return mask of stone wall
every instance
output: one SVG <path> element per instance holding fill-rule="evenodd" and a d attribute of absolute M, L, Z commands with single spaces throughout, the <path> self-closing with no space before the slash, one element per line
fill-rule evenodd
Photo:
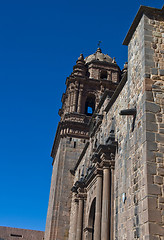
<path fill-rule="evenodd" d="M 7 227 L 0 226 L 0 240 L 18 240 L 22 239 L 27 240 L 43 240 L 44 238 L 44 233 L 43 231 L 39 231 L 26 229 L 15 228 Z"/>
<path fill-rule="evenodd" d="M 144 61 L 143 40 L 144 36 L 142 32 L 144 24 L 144 16 L 140 22 L 134 33 L 128 48 L 128 78 L 124 87 L 115 102 L 109 110 L 107 114 L 106 121 L 104 121 L 104 131 L 109 133 L 112 117 L 115 122 L 115 139 L 118 143 L 118 150 L 116 154 L 115 161 L 114 195 L 114 235 L 115 239 L 132 239 L 142 237 L 143 240 L 144 233 L 143 229 L 144 225 L 144 213 L 142 209 L 143 203 L 143 199 L 145 198 L 146 184 L 144 162 L 145 146 L 144 131 L 143 127 L 144 111 L 143 107 L 144 103 L 143 89 L 144 85 L 143 83 L 144 77 Z M 130 109 L 136 107 L 137 115 L 134 123 L 134 116 L 121 116 L 119 111 L 126 109 Z M 133 127 L 133 122 L 134 124 L 134 130 Z"/>
<path fill-rule="evenodd" d="M 117 89 L 111 99 L 106 99 L 96 114 L 103 115 L 102 124 L 98 127 L 96 132 L 92 134 L 89 140 L 89 145 L 76 171 L 74 182 L 79 178 L 78 171 L 85 166 L 84 172 L 86 173 L 91 158 L 94 152 L 95 144 L 105 144 L 110 134 L 111 125 L 114 124 L 115 132 L 115 139 L 118 143 L 118 147 L 115 158 L 114 193 L 114 239 L 124 239 L 163 240 L 164 232 L 164 157 L 164 99 L 164 80 L 164 18 L 160 11 L 150 9 L 141 7 L 140 12 L 144 11 L 145 13 L 136 18 L 134 22 L 136 26 L 130 31 L 133 31 L 128 43 L 128 78 L 122 90 Z M 87 191 L 86 207 L 84 213 L 84 229 L 87 225 L 89 208 L 95 194 L 89 200 L 89 191 Z M 120 115 L 120 110 L 136 108 L 136 115 L 128 116 L 124 116 Z M 84 240 L 85 236 L 83 232 Z"/>
<path fill-rule="evenodd" d="M 164 104 L 163 100 L 164 94 L 164 31 L 164 16 L 156 14 L 152 17 L 153 16 L 148 14 L 145 17 L 145 45 L 147 45 L 147 53 L 145 50 L 145 58 L 151 59 L 149 62 L 145 62 L 145 70 L 146 74 L 145 85 L 146 98 L 145 105 L 146 116 L 145 125 L 147 138 L 146 136 L 147 143 L 146 141 L 147 159 L 146 157 L 147 165 L 147 176 L 148 181 L 147 192 L 147 199 L 148 209 L 146 209 L 148 215 L 149 227 L 149 233 L 152 239 L 162 239 L 162 236 L 164 236 L 164 217 L 163 213 L 164 207 L 164 191 L 163 187 L 164 183 Z"/>
<path fill-rule="evenodd" d="M 149 16 L 143 15 L 138 25 L 133 34 L 128 46 L 128 79 L 122 91 L 116 101 L 107 113 L 106 123 L 104 118 L 104 131 L 107 132 L 110 127 L 111 117 L 115 118 L 115 136 L 118 143 L 118 151 L 116 155 L 115 164 L 115 227 L 114 231 L 115 235 L 115 239 L 132 239 L 136 238 L 143 239 L 160 239 L 164 236 L 163 201 L 164 168 L 163 147 L 164 143 L 163 126 L 164 117 L 163 112 L 163 66 L 164 60 L 163 56 L 164 46 L 163 44 L 164 40 L 164 21 L 163 17 L 157 17 L 155 14 L 152 20 Z M 136 107 L 137 112 L 134 129 L 132 129 L 133 117 L 119 115 L 120 110 L 125 109 L 133 108 Z M 123 196 L 127 196 L 124 203 Z"/>
<path fill-rule="evenodd" d="M 85 144 L 85 140 L 76 138 L 69 137 L 65 137 L 60 139 L 60 141 L 57 153 L 53 162 L 53 170 L 52 174 L 50 194 L 49 201 L 49 206 L 47 216 L 45 236 L 45 240 L 56 239 L 68 239 L 68 235 L 70 223 L 70 213 L 72 194 L 70 190 L 72 186 L 73 182 L 73 177 L 70 171 L 78 158 Z"/>

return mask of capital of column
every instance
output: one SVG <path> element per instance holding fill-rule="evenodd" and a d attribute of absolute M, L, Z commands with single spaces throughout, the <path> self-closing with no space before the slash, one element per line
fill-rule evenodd
<path fill-rule="evenodd" d="M 108 153 L 110 154 L 103 153 L 100 157 L 101 161 L 101 165 L 103 169 L 105 168 L 109 168 L 114 169 L 115 163 L 114 157 L 115 157 L 113 153 Z"/>
<path fill-rule="evenodd" d="M 100 168 L 96 168 L 95 172 L 96 178 L 98 177 L 102 177 L 102 168 L 98 167 Z"/>
<path fill-rule="evenodd" d="M 86 233 L 87 232 L 92 233 L 93 231 L 94 230 L 90 227 L 86 227 L 82 230 Z"/>
<path fill-rule="evenodd" d="M 110 160 L 110 167 L 111 169 L 115 169 L 115 161 Z"/>
<path fill-rule="evenodd" d="M 84 85 L 82 84 L 80 84 L 80 90 L 83 90 Z"/>
<path fill-rule="evenodd" d="M 94 153 L 92 156 L 91 160 L 93 163 L 97 163 L 100 162 L 100 159 L 97 153 Z"/>
<path fill-rule="evenodd" d="M 110 157 L 109 154 L 105 153 L 102 153 L 100 156 L 101 161 L 109 161 Z"/>
<path fill-rule="evenodd" d="M 79 199 L 76 197 L 74 200 L 75 203 L 78 203 Z"/>
<path fill-rule="evenodd" d="M 78 196 L 78 201 L 81 200 L 86 200 L 87 198 L 87 194 L 85 193 L 78 193 L 77 198 Z"/>
<path fill-rule="evenodd" d="M 110 161 L 108 160 L 102 160 L 101 164 L 100 164 L 103 170 L 104 169 L 109 169 L 110 167 Z"/>

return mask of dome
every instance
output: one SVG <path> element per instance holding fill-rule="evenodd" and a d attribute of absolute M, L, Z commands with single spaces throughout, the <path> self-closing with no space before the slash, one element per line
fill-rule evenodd
<path fill-rule="evenodd" d="M 96 52 L 94 54 L 90 55 L 89 56 L 85 58 L 85 63 L 88 63 L 94 60 L 97 60 L 103 62 L 112 63 L 113 61 L 113 60 L 109 55 L 105 54 L 104 55 L 99 47 Z"/>

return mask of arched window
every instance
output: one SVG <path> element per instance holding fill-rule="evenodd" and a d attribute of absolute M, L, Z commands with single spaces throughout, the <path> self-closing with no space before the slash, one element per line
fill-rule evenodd
<path fill-rule="evenodd" d="M 94 198 L 94 200 L 92 202 L 89 215 L 89 219 L 88 223 L 89 227 L 91 230 L 92 234 L 89 239 L 92 240 L 94 239 L 94 230 L 95 216 L 95 212 L 96 198 Z"/>
<path fill-rule="evenodd" d="M 91 116 L 93 113 L 95 109 L 95 96 L 93 95 L 91 95 L 87 97 L 85 104 L 85 114 L 89 116 Z"/>

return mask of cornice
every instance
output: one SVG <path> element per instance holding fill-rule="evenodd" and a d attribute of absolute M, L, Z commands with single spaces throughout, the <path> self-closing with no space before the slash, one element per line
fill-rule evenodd
<path fill-rule="evenodd" d="M 89 137 L 89 123 L 90 117 L 83 114 L 71 113 L 67 113 L 69 114 L 65 114 L 64 118 L 58 124 L 58 125 L 54 141 L 51 153 L 51 157 L 54 159 L 56 155 L 59 143 L 61 137 L 73 137 L 77 138 L 88 139 Z M 53 161 L 54 163 L 54 160 Z"/>
<path fill-rule="evenodd" d="M 128 45 L 139 23 L 141 18 L 142 18 L 143 14 L 148 15 L 152 16 L 151 17 L 155 15 L 162 16 L 164 19 L 164 5 L 162 9 L 153 8 L 145 6 L 140 6 L 140 7 L 129 30 L 123 42 L 123 45 Z"/>
<path fill-rule="evenodd" d="M 117 64 L 117 63 L 102 61 L 97 60 L 93 60 L 88 63 L 85 64 L 88 66 L 89 69 L 91 64 L 91 67 L 93 67 L 95 63 L 96 65 L 95 67 L 99 66 L 97 65 L 103 66 L 108 66 L 116 68 L 121 71 L 118 65 Z"/>

